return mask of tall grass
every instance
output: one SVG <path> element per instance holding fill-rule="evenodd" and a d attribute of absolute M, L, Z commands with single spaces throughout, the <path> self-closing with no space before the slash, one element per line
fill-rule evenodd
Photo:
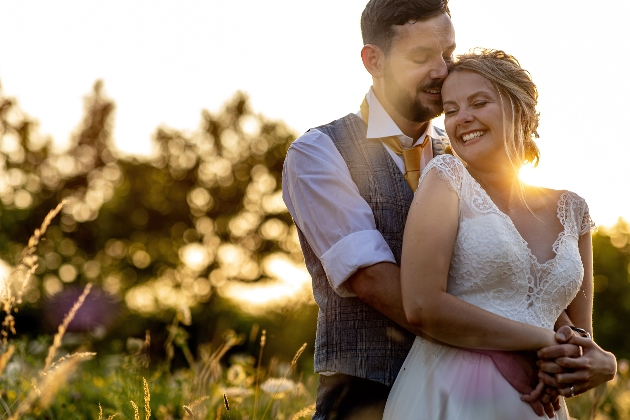
<path fill-rule="evenodd" d="M 53 419 L 141 419 L 141 409 L 145 419 L 217 419 L 251 420 L 260 419 L 297 420 L 312 417 L 315 407 L 316 375 L 297 372 L 298 361 L 307 347 L 306 343 L 299 348 L 290 362 L 282 363 L 271 361 L 266 368 L 262 363 L 268 337 L 264 329 L 258 340 L 258 328 L 252 328 L 248 342 L 258 344 L 258 357 L 234 357 L 225 361 L 231 350 L 247 341 L 244 335 L 229 330 L 224 334 L 223 343 L 214 349 L 200 348 L 195 352 L 188 346 L 186 330 L 181 326 L 191 325 L 190 312 L 186 307 L 174 314 L 173 322 L 166 327 L 165 360 L 150 363 L 149 352 L 152 338 L 147 330 L 144 339 L 137 339 L 140 345 L 128 348 L 126 352 L 100 360 L 95 352 L 77 351 L 58 357 L 58 353 L 64 350 L 63 336 L 93 287 L 89 284 L 65 317 L 54 336 L 31 340 L 15 338 L 17 331 L 13 315 L 19 306 L 30 277 L 37 267 L 37 246 L 53 218 L 59 213 L 63 203 L 48 214 L 40 227 L 36 230 L 22 253 L 22 258 L 5 283 L 0 302 L 5 315 L 2 327 L 0 363 L 0 420 L 48 418 Z M 630 375 L 628 362 L 620 359 L 618 376 L 614 380 L 598 389 L 566 401 L 574 418 L 602 420 L 630 419 Z M 178 352 L 186 360 L 187 368 L 173 371 L 172 362 Z M 142 408 L 136 401 L 144 402 Z"/>

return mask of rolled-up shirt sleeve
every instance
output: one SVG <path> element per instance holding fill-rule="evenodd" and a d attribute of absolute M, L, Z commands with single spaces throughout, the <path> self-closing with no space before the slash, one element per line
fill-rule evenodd
<path fill-rule="evenodd" d="M 316 256 L 321 260 L 330 285 L 336 293 L 343 297 L 357 296 L 344 282 L 358 269 L 382 262 L 395 262 L 393 253 L 376 227 L 372 210 L 360 194 L 343 159 L 329 137 L 318 130 L 311 130 L 293 143 L 287 154 L 283 172 L 283 198 L 297 226 L 301 230 Z"/>

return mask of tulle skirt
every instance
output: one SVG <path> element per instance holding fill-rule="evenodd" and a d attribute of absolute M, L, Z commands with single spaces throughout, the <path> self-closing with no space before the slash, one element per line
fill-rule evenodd
<path fill-rule="evenodd" d="M 503 377 L 497 369 L 490 357 L 452 347 L 436 344 L 417 337 L 389 394 L 384 414 L 384 420 L 412 419 L 417 420 L 445 420 L 540 419 L 528 404 L 520 400 L 520 395 Z M 570 418 L 562 399 L 560 412 L 556 412 L 555 419 L 566 420 Z"/>

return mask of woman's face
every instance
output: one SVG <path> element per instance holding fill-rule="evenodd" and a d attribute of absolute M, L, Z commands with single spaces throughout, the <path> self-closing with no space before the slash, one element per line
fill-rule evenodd
<path fill-rule="evenodd" d="M 482 76 L 474 72 L 464 70 L 450 74 L 445 81 L 442 88 L 442 94 L 445 117 L 445 126 L 452 146 L 456 153 L 469 165 L 487 167 L 506 163 L 507 157 L 504 144 L 503 115 L 501 98 L 492 84 Z"/>

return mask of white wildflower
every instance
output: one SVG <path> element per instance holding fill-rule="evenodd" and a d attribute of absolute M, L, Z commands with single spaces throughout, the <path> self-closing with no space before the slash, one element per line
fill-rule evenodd
<path fill-rule="evenodd" d="M 280 393 L 281 394 L 287 393 L 294 392 L 296 388 L 296 383 L 292 380 L 280 378 L 269 378 L 264 382 L 260 385 L 260 389 L 266 393 L 272 396 L 277 393 L 277 397 L 281 397 Z"/>

